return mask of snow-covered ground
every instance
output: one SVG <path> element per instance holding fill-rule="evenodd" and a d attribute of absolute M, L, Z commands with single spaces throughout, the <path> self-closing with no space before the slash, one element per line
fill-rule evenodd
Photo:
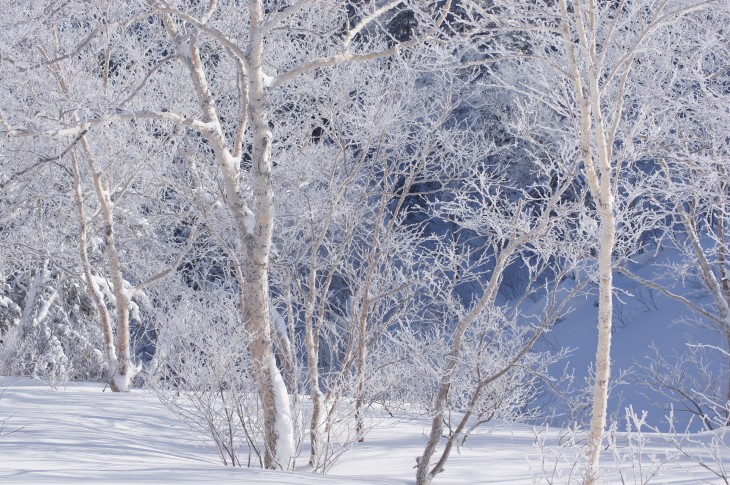
<path fill-rule="evenodd" d="M 213 451 L 201 442 L 186 425 L 170 414 L 149 391 L 139 390 L 126 394 L 103 392 L 104 385 L 71 383 L 64 389 L 53 390 L 43 383 L 9 377 L 4 381 L 5 395 L 0 401 L 0 423 L 7 419 L 0 441 L 0 483 L 46 484 L 93 483 L 112 484 L 149 483 L 346 484 L 413 484 L 415 456 L 421 454 L 428 420 L 388 420 L 372 431 L 367 440 L 346 454 L 326 477 L 310 473 L 300 466 L 298 472 L 286 473 L 221 466 Z M 434 479 L 434 484 L 492 484 L 524 485 L 570 483 L 557 477 L 559 473 L 566 475 L 580 454 L 580 434 L 578 447 L 556 445 L 556 438 L 566 436 L 564 431 L 496 422 L 472 438 L 447 463 L 445 472 Z M 642 476 L 649 477 L 654 468 L 652 461 L 661 465 L 658 474 L 648 482 L 692 485 L 700 483 L 725 483 L 710 471 L 677 454 L 667 435 L 644 435 L 648 440 L 642 453 Z M 639 470 L 636 459 L 638 443 L 634 434 L 634 452 L 632 457 L 627 436 L 622 433 L 617 438 L 622 472 L 628 484 L 646 483 L 633 477 Z M 616 460 L 610 449 L 602 457 L 605 469 L 603 484 L 622 483 Z M 693 455 L 703 458 L 706 465 L 716 470 L 720 465 L 710 454 L 713 448 L 692 444 L 686 448 Z M 704 444 L 725 438 L 720 432 L 695 435 Z M 723 442 L 717 449 L 720 459 L 730 463 L 730 450 Z M 307 455 L 301 455 L 298 462 L 305 464 Z M 562 471 L 553 473 L 556 463 Z"/>

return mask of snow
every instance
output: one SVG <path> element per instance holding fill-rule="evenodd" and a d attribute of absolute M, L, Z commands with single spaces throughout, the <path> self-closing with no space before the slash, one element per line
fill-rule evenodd
<path fill-rule="evenodd" d="M 272 376 L 275 404 L 276 409 L 279 410 L 276 417 L 276 429 L 278 436 L 276 444 L 276 452 L 275 457 L 281 467 L 285 469 L 295 461 L 296 447 L 293 433 L 291 408 L 285 383 L 272 356 L 272 361 L 269 366 L 269 370 Z"/>
<path fill-rule="evenodd" d="M 102 351 L 98 349 L 94 348 L 92 351 L 95 358 L 95 360 L 98 364 L 102 364 L 104 361 L 104 355 Z"/>
<path fill-rule="evenodd" d="M 112 290 L 111 282 L 107 279 L 101 276 L 92 274 L 92 278 L 106 299 L 112 303 L 112 304 L 116 304 L 116 298 Z"/>
<path fill-rule="evenodd" d="M 291 344 L 288 331 L 287 325 L 285 321 L 277 309 L 273 305 L 270 307 L 271 311 L 272 321 L 274 328 L 279 336 L 279 337 L 283 342 L 287 353 L 291 352 Z"/>
<path fill-rule="evenodd" d="M 14 302 L 10 298 L 0 295 L 0 307 L 5 308 L 18 315 L 22 314 L 22 309 Z M 18 324 L 15 320 L 13 324 Z"/>
<path fill-rule="evenodd" d="M 130 366 L 126 374 L 122 375 L 118 371 L 114 373 L 113 378 L 114 384 L 120 392 L 129 392 L 131 389 L 131 383 L 136 373 Z"/>
<path fill-rule="evenodd" d="M 265 73 L 262 73 L 264 87 L 268 88 L 272 87 L 275 83 L 276 81 L 276 77 L 274 76 L 270 76 Z"/>
<path fill-rule="evenodd" d="M 249 208 L 244 208 L 244 214 L 243 221 L 246 233 L 253 236 L 256 223 L 256 218 L 253 212 Z"/>
<path fill-rule="evenodd" d="M 306 447 L 301 453 L 296 473 L 221 466 L 213 450 L 201 442 L 188 427 L 170 414 L 149 391 L 139 390 L 129 393 L 112 393 L 101 384 L 73 383 L 62 389 L 53 390 L 41 382 L 15 378 L 5 378 L 5 394 L 0 400 L 0 424 L 7 419 L 0 441 L 0 483 L 69 484 L 82 482 L 105 484 L 143 483 L 148 484 L 179 483 L 333 485 L 367 484 L 400 485 L 413 483 L 415 459 L 422 451 L 429 420 L 388 418 L 372 431 L 363 442 L 344 455 L 327 476 L 308 472 Z M 541 470 L 551 471 L 555 465 L 560 473 L 567 474 L 572 463 L 580 457 L 582 434 L 576 437 L 579 448 L 566 446 L 565 430 L 497 422 L 471 438 L 446 464 L 446 471 L 435 478 L 434 484 L 496 484 L 531 485 L 548 483 Z M 641 453 L 645 472 L 651 468 L 652 453 L 661 464 L 658 476 L 649 483 L 683 485 L 724 483 L 709 472 L 678 454 L 663 434 L 644 435 Z M 602 456 L 605 484 L 621 483 L 618 469 L 629 478 L 638 469 L 634 460 L 615 460 L 608 449 Z M 718 441 L 721 459 L 730 460 L 730 451 L 722 432 L 694 434 L 695 444 L 686 442 L 689 450 L 698 455 L 711 440 Z M 624 433 L 616 433 L 619 449 L 626 452 L 639 442 Z M 717 465 L 706 455 L 708 465 Z M 563 446 L 558 445 L 559 436 L 563 436 Z"/>
<path fill-rule="evenodd" d="M 192 39 L 188 37 L 181 37 L 176 44 L 176 50 L 178 55 L 184 59 L 188 60 L 192 59 Z"/>

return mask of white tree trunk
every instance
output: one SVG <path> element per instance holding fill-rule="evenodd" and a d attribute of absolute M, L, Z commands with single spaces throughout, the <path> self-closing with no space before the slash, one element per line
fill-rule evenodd
<path fill-rule="evenodd" d="M 314 322 L 314 317 L 316 285 L 315 277 L 317 268 L 316 257 L 317 245 L 313 250 L 309 282 L 310 291 L 308 297 L 307 308 L 305 318 L 305 342 L 307 357 L 310 391 L 312 403 L 312 413 L 310 423 L 310 454 L 309 463 L 315 470 L 319 467 L 323 452 L 321 440 L 321 434 L 324 423 L 324 398 L 320 389 L 319 374 L 319 338 L 315 335 Z"/>
<path fill-rule="evenodd" d="M 251 211 L 241 192 L 239 138 L 232 154 L 214 105 L 214 98 L 210 92 L 196 40 L 181 37 L 169 15 L 162 17 L 171 38 L 178 43 L 178 50 L 187 64 L 198 100 L 204 115 L 207 128 L 200 131 L 211 145 L 222 170 L 225 188 L 225 200 L 234 217 L 237 230 L 245 252 L 241 268 L 241 306 L 245 327 L 250 336 L 249 349 L 254 365 L 253 376 L 263 405 L 265 453 L 264 464 L 266 468 L 290 469 L 293 465 L 295 449 L 288 391 L 275 361 L 272 338 L 268 271 L 273 227 L 273 190 L 271 184 L 271 151 L 272 135 L 268 127 L 266 96 L 262 69 L 264 44 L 261 29 L 263 19 L 263 3 L 258 0 L 249 0 L 248 4 L 251 23 L 246 66 L 248 72 L 241 66 L 241 75 L 246 78 L 248 99 L 241 99 L 243 109 L 248 111 L 241 116 L 240 134 L 251 119 L 252 144 L 250 180 L 252 188 Z"/>
<path fill-rule="evenodd" d="M 417 460 L 416 485 L 429 485 L 435 476 L 443 470 L 439 468 L 431 470 L 430 466 L 431 460 L 442 438 L 447 409 L 448 397 L 451 386 L 452 380 L 461 362 L 462 342 L 467 331 L 481 314 L 483 310 L 494 302 L 503 274 L 508 262 L 515 250 L 522 242 L 513 240 L 498 258 L 484 294 L 474 307 L 459 323 L 455 330 L 449 354 L 446 358 L 446 363 L 439 384 L 438 392 L 435 400 L 430 433 L 424 452 Z"/>
<path fill-rule="evenodd" d="M 110 273 L 115 303 L 117 322 L 117 329 L 116 368 L 113 372 L 111 385 L 112 392 L 129 392 L 136 370 L 131 358 L 129 340 L 129 321 L 130 299 L 124 287 L 124 283 L 119 256 L 116 245 L 114 226 L 113 203 L 110 196 L 108 182 L 104 181 L 89 146 L 86 136 L 82 136 L 80 142 L 92 175 L 96 196 L 101 208 L 101 212 L 104 223 L 105 250 Z"/>
<path fill-rule="evenodd" d="M 268 273 L 269 269 L 269 257 L 272 239 L 274 202 L 271 180 L 271 154 L 272 134 L 268 125 L 265 87 L 263 77 L 263 54 L 264 44 L 261 28 L 263 20 L 263 4 L 261 0 L 248 0 L 251 23 L 250 41 L 248 54 L 249 100 L 249 109 L 253 142 L 251 176 L 253 214 L 247 213 L 239 230 L 243 234 L 246 250 L 246 258 L 243 264 L 245 281 L 244 294 L 244 312 L 245 324 L 251 339 L 250 347 L 254 363 L 254 374 L 264 408 L 265 438 L 266 452 L 264 465 L 268 468 L 290 469 L 293 465 L 295 448 L 288 393 L 280 372 L 275 362 L 271 337 L 271 320 Z M 249 220 L 251 216 L 255 217 L 255 225 Z"/>
<path fill-rule="evenodd" d="M 75 195 L 78 215 L 79 217 L 79 249 L 83 272 L 88 292 L 92 299 L 99 315 L 104 338 L 104 347 L 106 360 L 111 373 L 117 368 L 116 348 L 114 342 L 114 337 L 111 319 L 107 308 L 103 301 L 103 297 L 94 279 L 88 255 L 88 244 L 87 239 L 88 233 L 86 220 L 78 159 L 77 153 L 73 150 L 71 154 L 75 186 Z M 111 374 L 109 377 L 111 384 Z"/>
<path fill-rule="evenodd" d="M 594 485 L 598 478 L 598 469 L 602 438 L 606 422 L 609 380 L 610 376 L 610 357 L 612 326 L 612 296 L 613 292 L 612 275 L 612 255 L 615 239 L 615 220 L 612 208 L 606 207 L 601 212 L 601 222 L 599 248 L 599 300 L 598 341 L 596 355 L 595 381 L 593 399 L 593 411 L 588 439 L 587 473 L 585 485 Z"/>
<path fill-rule="evenodd" d="M 85 133 L 81 133 L 78 138 L 92 176 L 96 196 L 99 203 L 104 224 L 105 253 L 110 270 L 117 317 L 117 337 L 116 358 L 112 360 L 111 351 L 113 344 L 109 343 L 111 323 L 106 309 L 102 310 L 98 302 L 98 288 L 94 288 L 95 283 L 91 283 L 89 290 L 100 314 L 102 326 L 105 335 L 107 358 L 112 373 L 110 385 L 114 392 L 129 392 L 136 370 L 131 359 L 129 341 L 129 322 L 130 300 L 124 287 L 124 281 L 115 239 L 114 228 L 113 202 L 110 195 L 108 180 L 104 180 L 103 175 L 92 153 Z M 80 214 L 82 227 L 81 248 L 82 264 L 86 266 L 84 270 L 88 284 L 91 276 L 86 251 L 85 231 L 86 225 L 83 213 L 83 199 L 81 195 L 80 179 L 75 181 L 77 205 Z M 63 93 L 70 93 L 69 87 L 56 65 L 50 63 L 50 55 L 41 47 L 42 54 L 49 63 L 49 68 Z M 75 161 L 75 177 L 79 178 L 78 165 Z M 72 117 L 75 122 L 80 122 L 78 114 L 74 113 Z"/>
<path fill-rule="evenodd" d="M 612 255 L 615 243 L 616 227 L 613 196 L 613 172 L 611 162 L 611 151 L 612 141 L 604 125 L 599 78 L 602 74 L 596 54 L 596 25 L 586 22 L 581 2 L 573 3 L 572 10 L 568 8 L 567 0 L 560 0 L 563 40 L 572 77 L 571 81 L 580 118 L 579 131 L 584 170 L 592 198 L 597 209 L 600 228 L 597 244 L 599 252 L 599 298 L 598 341 L 596 355 L 596 368 L 591 425 L 589 430 L 586 479 L 585 485 L 595 485 L 598 478 L 602 435 L 605 428 L 607 409 L 612 324 L 613 264 Z M 586 4 L 589 12 L 594 16 L 596 5 L 595 0 L 588 0 Z M 621 99 L 615 107 L 617 116 L 621 115 Z M 577 47 L 573 35 L 577 34 Z"/>

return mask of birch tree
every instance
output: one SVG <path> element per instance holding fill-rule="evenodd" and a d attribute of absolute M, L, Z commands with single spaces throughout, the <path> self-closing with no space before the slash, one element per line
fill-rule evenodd
<path fill-rule="evenodd" d="M 21 66 L 21 70 L 56 64 L 87 51 L 99 53 L 97 92 L 107 90 L 111 94 L 90 100 L 79 93 L 77 106 L 53 120 L 41 122 L 19 109 L 3 112 L 4 132 L 13 137 L 46 135 L 74 138 L 112 122 L 154 120 L 170 123 L 199 136 L 218 165 L 226 205 L 236 227 L 241 265 L 240 304 L 250 341 L 250 351 L 255 367 L 253 375 L 264 406 L 266 467 L 287 469 L 293 466 L 293 435 L 287 390 L 273 356 L 269 294 L 269 261 L 274 223 L 272 173 L 276 142 L 271 124 L 277 108 L 271 104 L 273 94 L 306 75 L 323 72 L 333 65 L 390 57 L 417 42 L 417 37 L 400 43 L 383 27 L 401 2 L 387 2 L 381 6 L 346 3 L 333 8 L 327 3 L 311 0 L 267 6 L 260 0 L 250 0 L 244 10 L 237 2 L 211 2 L 204 4 L 150 0 L 144 5 L 108 5 L 85 16 L 74 1 L 48 12 L 39 7 L 28 12 L 29 21 L 20 25 L 21 29 L 51 15 L 62 20 L 69 42 L 63 44 L 57 56 Z M 415 9 L 423 37 L 446 20 L 434 6 Z M 127 46 L 141 40 L 149 47 L 134 57 L 128 55 Z M 109 80 L 117 75 L 124 79 L 115 91 Z M 190 82 L 180 82 L 183 73 Z"/>
<path fill-rule="evenodd" d="M 339 66 L 338 87 L 331 87 L 325 103 L 304 108 L 313 114 L 300 118 L 305 128 L 298 137 L 286 136 L 298 148 L 281 154 L 289 170 L 275 177 L 285 196 L 277 202 L 281 225 L 275 236 L 277 257 L 271 273 L 276 280 L 278 308 L 290 327 L 303 327 L 303 351 L 306 355 L 306 374 L 313 408 L 309 428 L 311 450 L 310 463 L 316 470 L 327 471 L 342 452 L 367 435 L 366 411 L 372 399 L 391 400 L 392 389 L 377 378 L 388 371 L 373 373 L 386 365 L 376 358 L 389 332 L 429 304 L 421 294 L 431 271 L 423 261 L 427 246 L 437 238 L 424 230 L 431 218 L 416 223 L 411 218 L 418 184 L 449 184 L 449 159 L 454 156 L 448 147 L 460 146 L 463 140 L 446 127 L 458 104 L 458 96 L 451 90 L 451 76 L 433 82 L 444 89 L 433 95 L 433 84 L 419 85 L 424 81 L 417 71 L 394 69 L 383 63 L 369 66 Z M 311 138 L 310 118 L 327 120 L 314 142 Z M 326 86 L 299 86 L 306 95 L 316 97 Z M 428 134 L 427 143 L 417 143 Z"/>
<path fill-rule="evenodd" d="M 618 147 L 635 143 L 631 133 L 639 124 L 629 125 L 630 114 L 636 108 L 629 103 L 635 99 L 629 89 L 637 85 L 630 81 L 636 63 L 652 63 L 642 50 L 653 41 L 658 29 L 682 28 L 680 19 L 699 5 L 665 2 L 646 9 L 628 2 L 613 10 L 590 2 L 585 5 L 575 2 L 571 13 L 566 1 L 561 1 L 561 34 L 564 40 L 573 89 L 572 96 L 580 116 L 576 117 L 581 141 L 581 155 L 590 193 L 597 207 L 600 232 L 598 244 L 599 284 L 599 335 L 592 419 L 589 433 L 586 484 L 596 483 L 599 475 L 598 467 L 602 436 L 606 420 L 608 381 L 610 377 L 610 357 L 612 318 L 612 292 L 613 252 L 616 236 L 615 198 L 620 196 L 618 189 L 621 165 L 628 161 Z M 632 40 L 612 53 L 613 45 L 621 46 L 616 39 L 619 34 Z M 652 109 L 651 103 L 644 103 L 645 109 Z M 634 26 L 637 15 L 642 22 Z"/>
<path fill-rule="evenodd" d="M 605 427 L 610 367 L 613 284 L 612 279 L 620 237 L 636 231 L 625 231 L 632 220 L 618 216 L 626 205 L 622 184 L 625 167 L 643 156 L 652 156 L 642 139 L 654 137 L 656 127 L 651 127 L 647 115 L 661 109 L 657 99 L 649 95 L 648 89 L 661 89 L 662 85 L 651 85 L 657 78 L 651 71 L 667 72 L 674 68 L 655 52 L 661 52 L 663 39 L 684 30 L 683 17 L 696 10 L 706 8 L 714 2 L 663 1 L 649 3 L 626 1 L 608 3 L 562 0 L 545 8 L 533 5 L 501 4 L 498 28 L 509 33 L 519 33 L 524 36 L 520 58 L 529 59 L 545 69 L 528 82 L 513 83 L 513 88 L 531 94 L 566 121 L 565 136 L 555 137 L 572 150 L 571 157 L 581 161 L 581 170 L 595 211 L 598 284 L 599 290 L 598 340 L 592 417 L 588 441 L 586 484 L 596 484 L 602 433 Z M 630 254 L 630 245 L 624 245 L 620 254 Z M 514 46 L 514 34 L 506 38 Z"/>
<path fill-rule="evenodd" d="M 662 84 L 667 108 L 653 114 L 653 124 L 662 128 L 656 139 L 650 141 L 657 157 L 656 168 L 660 176 L 649 192 L 656 201 L 656 210 L 665 220 L 661 242 L 663 246 L 678 250 L 683 260 L 658 269 L 654 279 L 648 280 L 635 275 L 625 267 L 618 269 L 624 274 L 646 286 L 682 303 L 697 316 L 717 329 L 726 341 L 725 350 L 730 344 L 730 285 L 728 261 L 728 214 L 730 199 L 728 183 L 728 155 L 730 151 L 725 133 L 729 114 L 727 107 L 728 60 L 727 35 L 720 26 L 728 21 L 727 10 L 716 9 L 711 11 L 700 11 L 684 17 L 686 30 L 668 39 L 664 57 L 675 66 Z M 688 279 L 698 282 L 709 298 L 708 303 L 683 295 L 680 287 L 686 285 Z M 723 409 L 724 419 L 728 419 L 727 403 L 730 399 L 730 369 L 722 379 L 725 397 L 710 405 L 715 409 Z M 692 360 L 691 356 L 679 360 Z"/>
<path fill-rule="evenodd" d="M 465 438 L 476 425 L 470 420 L 489 420 L 489 407 L 482 409 L 484 396 L 503 379 L 517 378 L 512 373 L 516 366 L 531 366 L 528 362 L 534 355 L 530 353 L 532 346 L 539 337 L 562 313 L 569 298 L 563 299 L 549 296 L 545 312 L 534 327 L 524 327 L 527 316 L 519 316 L 519 304 L 505 308 L 498 303 L 498 294 L 506 269 L 517 261 L 527 265 L 530 282 L 540 281 L 557 255 L 555 241 L 549 242 L 560 230 L 556 228 L 557 215 L 563 212 L 561 197 L 570 183 L 565 179 L 558 182 L 558 189 L 544 198 L 538 205 L 545 204 L 533 215 L 526 207 L 525 201 L 517 202 L 511 208 L 496 202 L 507 198 L 483 176 L 474 176 L 476 200 L 456 200 L 451 208 L 462 216 L 466 225 L 477 230 L 494 232 L 487 240 L 489 257 L 492 261 L 492 269 L 484 283 L 482 295 L 462 311 L 453 309 L 451 319 L 455 319 L 443 363 L 439 371 L 432 407 L 432 424 L 424 452 L 417 460 L 416 484 L 427 484 L 444 469 L 445 464 L 454 445 Z M 435 464 L 430 461 L 442 439 L 453 391 L 455 396 L 470 396 L 464 410 L 464 416 L 448 434 L 442 451 Z M 463 372 L 463 366 L 474 366 L 467 375 L 473 387 L 459 392 L 454 388 L 467 377 L 456 378 L 457 373 Z M 483 361 L 495 353 L 503 358 L 494 363 Z M 477 202 L 477 216 L 466 215 L 463 211 L 471 211 Z M 497 206 L 499 213 L 491 213 L 489 206 Z M 497 405 L 491 412 L 506 412 Z M 513 346 L 507 345 L 501 338 L 509 339 Z M 465 357 L 473 354 L 474 361 Z M 529 282 L 526 294 L 531 291 Z"/>
<path fill-rule="evenodd" d="M 101 106 L 112 104 L 122 96 L 139 77 L 148 73 L 144 68 L 123 69 L 123 65 L 136 65 L 144 37 L 130 35 L 124 51 L 116 48 L 115 22 L 129 13 L 128 9 L 99 5 L 80 14 L 77 4 L 71 3 L 59 9 L 30 9 L 25 12 L 27 20 L 7 27 L 4 57 L 12 67 L 4 73 L 3 82 L 10 83 L 9 96 L 2 109 L 4 125 L 11 137 L 8 144 L 21 145 L 32 136 L 45 153 L 35 165 L 59 166 L 64 169 L 60 183 L 70 188 L 68 194 L 76 212 L 78 251 L 77 261 L 70 263 L 79 266 L 104 336 L 102 350 L 113 391 L 129 391 L 137 367 L 130 343 L 130 318 L 134 316 L 137 324 L 141 323 L 138 303 L 144 299 L 143 289 L 171 274 L 185 253 L 184 249 L 171 258 L 169 252 L 154 262 L 134 266 L 124 264 L 124 254 L 153 253 L 166 243 L 159 236 L 164 230 L 151 224 L 147 216 L 160 220 L 155 211 L 164 205 L 154 192 L 161 188 L 157 183 L 141 184 L 143 178 L 153 179 L 159 173 L 152 162 L 156 157 L 165 157 L 172 137 L 171 132 L 163 134 L 153 121 L 143 122 L 146 132 L 135 135 L 124 127 L 115 130 L 109 123 L 100 123 L 94 133 L 82 130 L 67 138 L 42 136 L 43 131 L 57 135 L 64 125 L 79 125 Z M 16 133 L 12 124 L 24 118 L 27 129 Z M 65 228 L 53 234 L 60 240 L 67 236 Z M 21 75 L 29 76 L 29 83 L 17 83 Z M 109 20 L 107 27 L 100 27 L 100 17 Z M 25 171 L 17 167 L 13 176 L 23 175 Z"/>

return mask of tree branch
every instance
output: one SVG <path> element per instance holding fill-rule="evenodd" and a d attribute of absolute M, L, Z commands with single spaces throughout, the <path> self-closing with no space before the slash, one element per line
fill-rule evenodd
<path fill-rule="evenodd" d="M 680 295 L 673 293 L 661 285 L 649 280 L 642 278 L 623 267 L 620 267 L 615 270 L 621 274 L 647 287 L 658 291 L 668 297 L 685 305 L 692 310 L 713 321 L 721 325 L 725 325 L 723 321 L 715 315 L 700 307 L 688 299 Z"/>
<path fill-rule="evenodd" d="M 119 110 L 115 113 L 100 116 L 96 118 L 61 129 L 51 130 L 38 130 L 30 128 L 7 129 L 0 131 L 0 134 L 10 137 L 31 137 L 43 135 L 59 138 L 67 137 L 71 136 L 80 137 L 88 130 L 98 125 L 113 121 L 133 120 L 142 119 L 152 119 L 172 122 L 179 125 L 194 128 L 202 132 L 207 132 L 214 128 L 211 123 L 202 121 L 194 118 L 189 118 L 169 111 L 141 110 L 135 111 Z"/>
<path fill-rule="evenodd" d="M 186 246 L 180 253 L 175 261 L 165 270 L 151 277 L 145 281 L 137 285 L 132 289 L 133 293 L 136 293 L 156 282 L 157 282 L 165 278 L 177 270 L 185 256 L 189 253 L 197 239 L 198 232 L 198 228 L 194 227 L 192 232 L 189 237 Z"/>
<path fill-rule="evenodd" d="M 413 39 L 413 40 L 401 43 L 391 48 L 376 52 L 360 54 L 356 54 L 351 52 L 345 52 L 338 54 L 313 60 L 300 65 L 287 72 L 277 76 L 269 87 L 273 89 L 301 75 L 315 70 L 321 68 L 328 67 L 347 62 L 362 62 L 375 60 L 393 56 L 401 50 L 412 47 L 422 41 L 422 39 Z"/>

